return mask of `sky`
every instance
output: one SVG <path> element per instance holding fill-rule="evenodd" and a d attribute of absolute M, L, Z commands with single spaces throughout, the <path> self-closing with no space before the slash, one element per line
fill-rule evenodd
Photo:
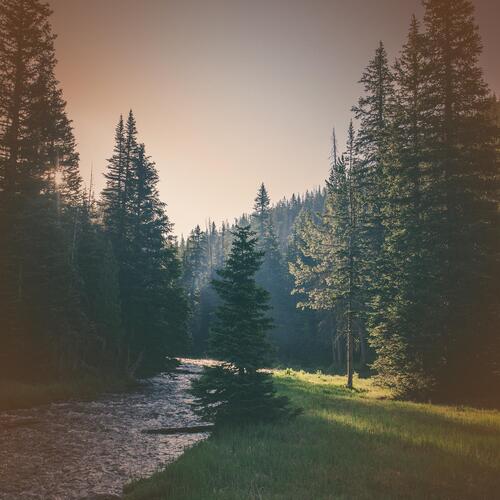
<path fill-rule="evenodd" d="M 160 193 L 178 235 L 187 235 L 196 224 L 205 225 L 209 218 L 217 223 L 250 211 L 260 182 L 265 182 L 273 201 L 322 185 L 328 173 L 332 130 L 335 126 L 339 143 L 344 144 L 351 108 L 360 94 L 359 77 L 381 39 L 393 59 L 404 42 L 412 12 L 421 17 L 423 10 L 418 0 L 49 0 L 54 12 L 52 23 L 56 34 L 57 70 L 73 124 L 81 159 L 81 170 L 87 185 L 92 167 L 97 192 L 104 186 L 103 172 L 112 153 L 114 130 L 120 115 L 134 109 L 140 138 L 159 170 Z M 476 0 L 476 18 L 485 44 L 481 63 L 491 88 L 500 95 L 500 66 L 498 62 L 500 2 L 496 0 Z"/>

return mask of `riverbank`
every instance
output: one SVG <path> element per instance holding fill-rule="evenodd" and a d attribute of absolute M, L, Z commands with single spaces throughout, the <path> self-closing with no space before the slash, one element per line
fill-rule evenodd
<path fill-rule="evenodd" d="M 131 389 L 138 383 L 130 379 L 110 378 L 102 378 L 91 376 L 86 376 L 78 379 L 56 382 L 36 384 L 13 381 L 0 381 L 0 411 L 28 408 L 43 404 L 74 399 L 94 399 L 104 393 L 109 392 L 122 392 Z"/>
<path fill-rule="evenodd" d="M 144 381 L 130 390 L 119 392 L 110 392 L 88 399 L 74 398 L 24 409 L 0 411 L 0 500 L 25 499 L 31 498 L 77 500 L 87 498 L 120 496 L 124 485 L 133 479 L 150 476 L 161 467 L 176 460 L 185 450 L 200 440 L 206 438 L 208 434 L 194 434 L 156 435 L 152 429 L 191 427 L 202 424 L 190 409 L 188 389 L 201 368 L 194 363 L 185 360 L 175 375 L 161 374 Z"/>
<path fill-rule="evenodd" d="M 304 408 L 304 414 L 287 425 L 259 425 L 243 429 L 227 430 L 196 445 L 163 471 L 147 479 L 129 484 L 125 489 L 125 498 L 129 500 L 175 499 L 180 500 L 308 499 L 439 498 L 495 498 L 500 488 L 500 412 L 467 408 L 403 402 L 388 399 L 388 394 L 373 386 L 371 380 L 355 380 L 357 389 L 351 392 L 345 388 L 343 378 L 318 374 L 314 375 L 286 370 L 274 373 L 279 393 L 288 395 L 296 405 Z"/>

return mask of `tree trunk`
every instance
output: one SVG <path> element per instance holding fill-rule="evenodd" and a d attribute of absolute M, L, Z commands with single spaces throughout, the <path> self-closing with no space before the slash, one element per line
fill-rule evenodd
<path fill-rule="evenodd" d="M 349 389 L 353 389 L 353 339 L 352 335 L 351 314 L 351 305 L 349 300 L 347 316 L 347 332 L 346 330 L 347 338 L 347 384 L 346 384 Z"/>
<path fill-rule="evenodd" d="M 332 358 L 332 363 L 334 367 L 335 367 L 338 361 L 338 353 L 337 330 L 335 318 L 335 314 L 334 312 L 332 313 L 330 329 L 331 335 Z"/>
<path fill-rule="evenodd" d="M 367 361 L 367 354 L 366 341 L 365 332 L 363 328 L 359 324 L 359 328 L 360 350 L 360 360 L 361 368 L 363 371 L 366 367 Z"/>

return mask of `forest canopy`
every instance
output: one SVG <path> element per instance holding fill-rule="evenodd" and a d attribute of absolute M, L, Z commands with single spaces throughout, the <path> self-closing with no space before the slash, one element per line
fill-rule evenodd
<path fill-rule="evenodd" d="M 186 238 L 176 239 L 165 202 L 160 199 L 158 169 L 140 138 L 133 112 L 117 119 L 113 149 L 107 162 L 104 190 L 96 196 L 92 185 L 85 187 L 79 169 L 79 155 L 61 87 L 55 76 L 56 58 L 49 6 L 41 0 L 0 0 L 0 343 L 0 378 L 20 380 L 56 380 L 84 375 L 150 376 L 166 369 L 169 359 L 182 355 L 206 356 L 210 338 L 217 332 L 217 272 L 229 265 L 234 236 L 244 229 L 256 233 L 255 249 L 263 259 L 255 274 L 256 286 L 268 292 L 273 327 L 267 334 L 278 363 L 345 373 L 351 388 L 355 371 L 393 389 L 397 395 L 407 398 L 491 402 L 490 386 L 500 386 L 499 285 L 499 104 L 486 83 L 478 60 L 483 48 L 470 0 L 424 0 L 423 19 L 412 18 L 400 52 L 393 61 L 380 41 L 360 78 L 361 95 L 352 108 L 352 122 L 339 125 L 346 128 L 348 140 L 342 148 L 333 132 L 331 160 L 323 187 L 273 203 L 264 182 L 257 186 L 253 210 L 234 221 L 195 227 Z"/>

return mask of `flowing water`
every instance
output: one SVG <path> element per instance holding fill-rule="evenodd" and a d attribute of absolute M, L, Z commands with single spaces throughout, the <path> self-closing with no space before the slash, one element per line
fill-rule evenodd
<path fill-rule="evenodd" d="M 187 370 L 172 377 L 161 375 L 149 380 L 134 392 L 106 395 L 95 401 L 71 401 L 54 403 L 29 409 L 0 412 L 0 500 L 42 499 L 47 500 L 62 500 L 79 499 L 101 495 L 120 495 L 123 485 L 132 479 L 148 476 L 181 455 L 187 449 L 208 434 L 153 435 L 144 434 L 142 430 L 166 427 L 178 427 L 198 424 L 199 420 L 191 411 L 189 405 L 191 398 L 186 392 L 192 379 L 201 368 L 199 364 L 186 360 L 180 368 Z"/>

